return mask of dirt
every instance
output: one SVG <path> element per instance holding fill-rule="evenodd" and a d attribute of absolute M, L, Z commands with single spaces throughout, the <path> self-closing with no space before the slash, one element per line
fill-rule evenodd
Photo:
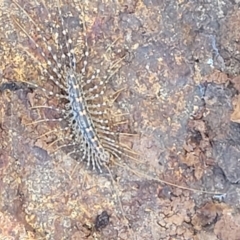
<path fill-rule="evenodd" d="M 109 93 L 123 89 L 113 105 L 113 110 L 127 113 L 128 124 L 115 127 L 122 133 L 120 141 L 139 154 L 137 158 L 122 157 L 121 162 L 115 159 L 109 166 L 111 174 L 106 170 L 101 174 L 88 169 L 84 162 L 79 162 L 69 156 L 63 151 L 58 151 L 56 156 L 51 156 L 51 142 L 56 139 L 49 137 L 39 138 L 42 134 L 55 129 L 59 138 L 58 125 L 53 122 L 42 124 L 31 124 L 43 114 L 48 118 L 56 117 L 53 111 L 33 111 L 30 106 L 34 103 L 56 106 L 59 104 L 56 98 L 47 99 L 36 89 L 19 82 L 33 79 L 39 85 L 48 90 L 54 90 L 52 85 L 40 78 L 41 72 L 37 66 L 42 60 L 37 52 L 31 51 L 35 61 L 23 49 L 33 49 L 32 45 L 22 33 L 13 29 L 11 16 L 17 16 L 16 8 L 10 0 L 0 0 L 0 36 L 1 40 L 0 53 L 0 111 L 0 166 L 1 172 L 0 239 L 148 239 L 239 240 L 240 218 L 240 164 L 239 160 L 240 142 L 240 82 L 239 34 L 240 18 L 239 1 L 188 1 L 180 0 L 156 1 L 85 1 L 86 20 L 88 24 L 88 33 L 92 43 L 97 39 L 96 57 L 104 55 L 109 44 L 114 43 L 111 47 L 115 53 L 125 51 L 129 55 L 109 85 Z M 28 18 L 22 16 L 30 33 L 31 26 Z M 25 1 L 17 1 L 21 6 L 30 7 Z M 72 20 L 72 31 L 80 27 Z M 93 59 L 93 66 L 99 64 L 98 59 Z"/>

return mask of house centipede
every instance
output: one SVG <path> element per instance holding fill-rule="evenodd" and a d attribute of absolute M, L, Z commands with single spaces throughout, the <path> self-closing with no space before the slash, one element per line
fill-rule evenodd
<path fill-rule="evenodd" d="M 44 76 L 50 80 L 60 91 L 56 92 L 47 90 L 30 80 L 26 81 L 29 85 L 39 89 L 49 95 L 65 101 L 64 105 L 64 109 L 48 106 L 45 108 L 55 110 L 63 115 L 59 118 L 55 119 L 44 119 L 36 121 L 36 123 L 55 121 L 56 122 L 67 121 L 67 125 L 61 130 L 69 133 L 70 142 L 60 145 L 57 149 L 73 147 L 71 154 L 80 153 L 81 158 L 87 162 L 87 166 L 95 170 L 102 171 L 101 168 L 110 161 L 110 156 L 120 159 L 123 154 L 128 155 L 118 143 L 115 132 L 110 129 L 108 120 L 104 108 L 106 104 L 103 100 L 103 96 L 106 92 L 108 83 L 117 71 L 124 57 L 116 61 L 107 69 L 106 73 L 101 74 L 101 68 L 93 69 L 89 65 L 89 60 L 91 53 L 89 46 L 86 25 L 83 18 L 82 13 L 74 15 L 68 7 L 65 8 L 58 3 L 54 7 L 55 15 L 49 12 L 41 2 L 38 10 L 51 19 L 55 18 L 55 22 L 48 28 L 50 41 L 45 37 L 47 29 L 43 29 L 35 23 L 34 19 L 28 11 L 22 6 L 18 2 L 12 1 L 14 6 L 20 11 L 31 24 L 33 28 L 33 33 L 29 33 L 19 19 L 19 17 L 11 16 L 13 23 L 22 33 L 26 35 L 37 52 L 45 63 L 48 69 L 41 63 L 39 64 Z M 73 48 L 74 41 L 70 36 L 69 30 L 71 24 L 75 24 L 81 29 L 80 46 L 80 51 L 81 55 L 80 60 L 77 59 L 74 47 Z M 28 8 L 32 11 L 34 8 L 29 4 Z M 37 106 L 32 107 L 37 109 Z"/>

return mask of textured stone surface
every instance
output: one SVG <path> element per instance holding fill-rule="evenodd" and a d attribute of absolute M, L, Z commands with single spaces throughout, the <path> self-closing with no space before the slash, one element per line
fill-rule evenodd
<path fill-rule="evenodd" d="M 126 49 L 129 54 L 129 58 L 109 84 L 109 94 L 120 89 L 124 89 L 114 103 L 113 111 L 127 112 L 129 116 L 129 124 L 117 128 L 128 133 L 137 133 L 133 136 L 123 135 L 120 141 L 139 153 L 139 159 L 129 159 L 115 160 L 109 166 L 112 176 L 108 173 L 98 174 L 87 169 L 84 163 L 78 163 L 60 150 L 55 157 L 50 157 L 51 147 L 49 143 L 54 139 L 48 138 L 38 139 L 39 136 L 58 127 L 55 123 L 32 125 L 27 125 L 37 118 L 39 112 L 30 110 L 30 102 L 37 99 L 40 104 L 58 106 L 58 100 L 54 98 L 44 99 L 38 90 L 24 87 L 8 89 L 4 83 L 33 79 L 38 84 L 49 90 L 53 87 L 44 79 L 40 79 L 41 73 L 38 65 L 32 60 L 43 61 L 29 40 L 21 33 L 20 29 L 14 30 L 11 21 L 16 14 L 10 0 L 0 0 L 0 61 L 0 82 L 4 89 L 0 94 L 0 187 L 1 191 L 0 212 L 0 239 L 200 239 L 239 240 L 239 191 L 239 120 L 238 116 L 239 103 L 238 99 L 239 89 L 239 3 L 235 1 L 156 1 L 84 1 L 89 37 L 92 41 L 97 38 L 97 44 L 92 46 L 97 56 L 104 56 L 108 46 L 111 50 Z M 111 218 L 106 227 L 98 231 L 94 228 L 96 219 L 105 210 Z M 28 19 L 23 15 L 27 30 L 31 31 L 31 25 Z M 45 116 L 49 118 L 57 117 L 50 111 L 45 111 Z M 77 27 L 73 18 L 72 35 Z M 23 6 L 28 7 L 27 1 L 18 1 Z M 92 59 L 93 66 L 98 64 L 98 59 Z M 205 192 L 219 192 L 225 194 L 209 194 Z M 200 191 L 192 191 L 187 188 L 193 188 Z M 69 0 L 68 3 L 73 7 L 73 2 Z M 39 17 L 35 22 L 41 24 Z M 165 182 L 174 183 L 173 187 Z M 27 54 L 26 49 L 32 54 Z"/>

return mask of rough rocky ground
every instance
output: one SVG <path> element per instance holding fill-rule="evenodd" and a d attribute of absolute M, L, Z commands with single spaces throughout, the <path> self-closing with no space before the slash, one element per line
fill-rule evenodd
<path fill-rule="evenodd" d="M 48 124 L 40 127 L 26 124 L 35 116 L 31 116 L 28 103 L 36 92 L 24 88 L 14 89 L 4 84 L 10 81 L 21 81 L 26 75 L 37 78 L 38 72 L 28 55 L 23 55 L 16 37 L 10 30 L 7 15 L 12 11 L 4 7 L 12 1 L 0 0 L 1 29 L 0 64 L 1 85 L 13 91 L 5 89 L 0 95 L 0 166 L 1 172 L 0 187 L 1 191 L 0 212 L 0 239 L 150 239 L 239 240 L 240 218 L 240 163 L 239 159 L 240 141 L 240 76 L 240 18 L 239 1 L 186 1 L 182 0 L 154 1 L 85 1 L 86 8 L 91 14 L 94 24 L 92 31 L 101 39 L 101 34 L 113 40 L 117 35 L 122 40 L 116 44 L 126 47 L 130 53 L 129 61 L 121 69 L 110 85 L 113 90 L 125 88 L 117 100 L 117 107 L 128 112 L 131 125 L 127 130 L 137 135 L 123 137 L 121 141 L 131 146 L 140 156 L 138 160 L 124 159 L 120 164 L 114 163 L 109 166 L 113 176 L 113 180 L 108 173 L 98 174 L 87 169 L 83 162 L 79 164 L 61 151 L 55 159 L 49 156 L 47 142 L 38 140 L 39 135 L 54 128 L 55 124 Z"/>

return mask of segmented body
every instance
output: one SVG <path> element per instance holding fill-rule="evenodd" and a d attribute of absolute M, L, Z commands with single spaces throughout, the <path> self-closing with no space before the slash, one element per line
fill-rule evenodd
<path fill-rule="evenodd" d="M 79 80 L 73 72 L 69 71 L 67 75 L 68 95 L 69 100 L 71 108 L 72 118 L 72 124 L 74 127 L 77 134 L 81 139 L 82 144 L 81 149 L 82 147 L 84 154 L 84 158 L 86 155 L 88 159 L 88 163 L 92 163 L 93 168 L 95 168 L 95 164 L 100 170 L 102 163 L 108 162 L 110 157 L 103 147 L 100 140 L 95 128 L 94 124 L 87 106 L 83 90 L 82 91 L 81 85 L 78 84 Z"/>
<path fill-rule="evenodd" d="M 105 92 L 107 84 L 113 75 L 116 67 L 111 68 L 115 63 L 109 65 L 105 73 L 101 75 L 101 71 L 90 64 L 91 54 L 89 50 L 87 33 L 85 27 L 83 19 L 76 20 L 79 16 L 82 17 L 83 13 L 72 13 L 68 6 L 61 6 L 57 2 L 53 15 L 43 4 L 39 3 L 39 11 L 47 15 L 48 19 L 55 18 L 55 23 L 50 25 L 49 29 L 43 29 L 35 22 L 34 17 L 21 5 L 13 0 L 13 4 L 24 17 L 30 22 L 34 29 L 32 34 L 24 25 L 19 16 L 12 18 L 14 25 L 31 40 L 38 52 L 46 63 L 47 67 L 43 64 L 38 65 L 44 75 L 45 81 L 51 81 L 61 91 L 50 91 L 31 80 L 30 84 L 44 91 L 50 95 L 62 99 L 68 100 L 61 112 L 62 116 L 56 121 L 68 121 L 68 126 L 61 130 L 70 132 L 71 142 L 62 145 L 58 148 L 66 148 L 73 146 L 74 150 L 71 153 L 79 153 L 81 160 L 86 160 L 88 165 L 95 169 L 101 170 L 102 165 L 108 163 L 111 155 L 118 157 L 123 153 L 121 148 L 115 139 L 115 133 L 111 131 L 108 125 L 108 121 L 104 116 L 104 112 L 103 107 L 105 104 L 102 97 Z M 82 31 L 79 42 L 81 43 L 78 47 L 80 49 L 78 55 L 81 59 L 77 59 L 74 49 L 74 43 L 78 42 L 72 39 L 69 32 L 70 26 L 74 22 L 80 21 L 76 25 L 80 26 Z M 46 31 L 50 32 L 50 41 L 45 37 Z M 35 38 L 35 34 L 40 35 L 40 40 Z M 32 7 L 28 8 L 32 11 Z M 100 66 L 104 65 L 101 62 Z"/>

